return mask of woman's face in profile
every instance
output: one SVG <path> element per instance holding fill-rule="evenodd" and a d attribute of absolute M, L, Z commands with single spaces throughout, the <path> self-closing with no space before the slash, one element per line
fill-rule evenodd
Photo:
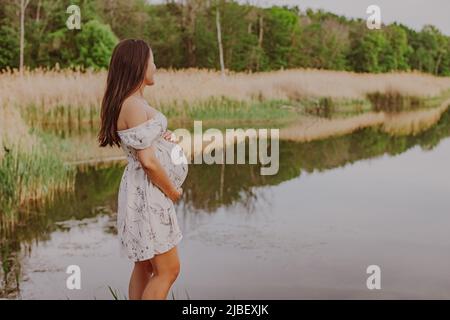
<path fill-rule="evenodd" d="M 154 75 L 156 72 L 156 66 L 154 62 L 154 58 L 152 50 L 150 50 L 150 54 L 147 69 L 145 79 L 145 84 L 150 86 L 154 84 Z"/>

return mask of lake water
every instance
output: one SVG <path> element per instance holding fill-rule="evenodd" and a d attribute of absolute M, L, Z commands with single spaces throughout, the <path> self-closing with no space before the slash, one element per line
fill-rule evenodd
<path fill-rule="evenodd" d="M 434 126 L 416 135 L 391 136 L 377 127 L 361 129 L 349 135 L 305 143 L 280 141 L 280 169 L 276 176 L 260 176 L 258 165 L 190 165 L 183 198 L 177 206 L 178 219 L 184 236 L 178 248 L 181 262 L 181 272 L 169 295 L 179 299 L 213 299 L 388 298 L 450 298 L 450 112 L 446 111 Z M 9 294 L 25 299 L 112 299 L 108 285 L 118 292 L 121 298 L 126 294 L 132 265 L 120 252 L 115 227 L 116 198 L 124 163 L 79 168 L 74 193 L 60 195 L 45 207 L 29 227 L 18 230 L 3 249 L 3 286 L 10 286 Z M 81 290 L 67 290 L 66 285 L 66 267 L 73 264 L 80 266 L 82 275 Z M 381 290 L 368 290 L 366 268 L 374 264 L 381 268 Z"/>

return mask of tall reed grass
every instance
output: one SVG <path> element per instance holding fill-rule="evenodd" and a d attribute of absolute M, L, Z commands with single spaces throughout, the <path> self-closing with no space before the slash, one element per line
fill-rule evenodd
<path fill-rule="evenodd" d="M 56 153 L 40 147 L 29 152 L 25 152 L 15 149 L 11 150 L 4 156 L 0 163 L 0 206 L 0 210 L 2 214 L 0 218 L 3 228 L 7 228 L 14 227 L 19 221 L 19 215 L 28 213 L 29 205 L 35 205 L 36 201 L 51 200 L 57 190 L 70 190 L 73 186 L 73 168 L 63 163 Z"/>
<path fill-rule="evenodd" d="M 450 78 L 439 77 L 418 73 L 358 74 L 350 72 L 298 69 L 257 73 L 229 73 L 226 77 L 222 77 L 219 72 L 199 69 L 175 70 L 159 70 L 155 76 L 155 85 L 146 91 L 146 98 L 153 106 L 181 116 L 196 112 L 196 108 L 205 106 L 205 101 L 210 101 L 209 105 L 213 104 L 227 108 L 227 101 L 215 100 L 210 99 L 225 97 L 229 100 L 252 102 L 257 101 L 280 100 L 299 101 L 309 98 L 325 98 L 320 105 L 331 109 L 333 99 L 365 100 L 375 93 L 381 94 L 392 92 L 400 96 L 423 97 L 435 96 L 450 88 Z M 36 70 L 27 72 L 22 79 L 17 72 L 11 71 L 0 74 L 0 99 L 12 106 L 20 108 L 29 123 L 42 123 L 63 122 L 72 125 L 83 122 L 97 121 L 107 72 L 86 72 L 63 70 Z M 221 116 L 224 112 L 220 111 L 217 115 Z"/>
<path fill-rule="evenodd" d="M 25 152 L 30 151 L 32 147 L 36 145 L 37 141 L 35 137 L 29 133 L 29 128 L 22 118 L 17 108 L 12 107 L 0 103 L 0 160 L 7 150 L 15 148 L 21 149 Z"/>
<path fill-rule="evenodd" d="M 52 146 L 44 143 L 35 135 L 31 133 L 16 110 L 2 105 L 0 109 L 0 226 L 0 234 L 13 228 L 22 220 L 20 214 L 27 214 L 29 206 L 39 201 L 51 199 L 58 190 L 70 190 L 73 186 L 74 168 L 66 165 Z"/>

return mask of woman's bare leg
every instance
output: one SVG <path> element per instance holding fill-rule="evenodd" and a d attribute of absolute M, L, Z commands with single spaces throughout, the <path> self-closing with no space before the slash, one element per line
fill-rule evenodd
<path fill-rule="evenodd" d="M 180 271 L 180 263 L 176 246 L 165 253 L 156 255 L 151 259 L 154 269 L 154 274 L 147 283 L 142 295 L 142 299 L 147 300 L 165 300 L 172 285 L 175 281 Z"/>
<path fill-rule="evenodd" d="M 129 285 L 129 300 L 140 300 L 143 292 L 153 273 L 153 268 L 152 264 L 150 260 L 140 261 L 135 263 L 130 280 Z"/>

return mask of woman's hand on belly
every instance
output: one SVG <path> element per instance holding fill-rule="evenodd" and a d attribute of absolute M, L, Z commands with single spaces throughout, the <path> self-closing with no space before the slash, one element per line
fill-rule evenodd
<path fill-rule="evenodd" d="M 166 130 L 163 135 L 163 138 L 168 141 L 173 142 L 175 142 L 176 144 L 177 140 L 175 134 L 171 131 L 170 130 Z"/>

